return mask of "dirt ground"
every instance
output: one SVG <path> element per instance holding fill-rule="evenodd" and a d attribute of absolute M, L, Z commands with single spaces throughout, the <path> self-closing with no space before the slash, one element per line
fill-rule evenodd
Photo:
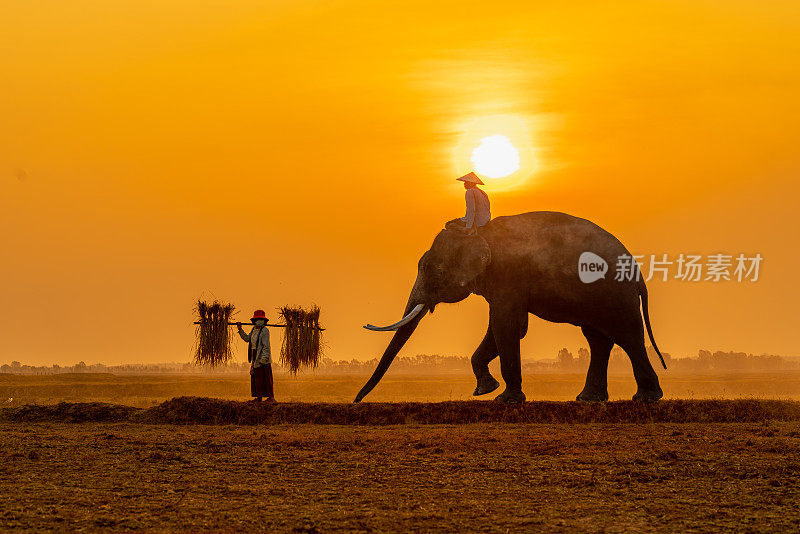
<path fill-rule="evenodd" d="M 286 425 L 270 426 L 156 425 L 128 423 L 0 423 L 0 529 L 79 531 L 146 529 L 161 531 L 195 531 L 199 530 L 300 532 L 385 531 L 511 532 L 530 531 L 685 531 L 689 530 L 786 531 L 800 529 L 800 421 L 750 423 L 546 424 L 393 425 L 389 426 Z"/>

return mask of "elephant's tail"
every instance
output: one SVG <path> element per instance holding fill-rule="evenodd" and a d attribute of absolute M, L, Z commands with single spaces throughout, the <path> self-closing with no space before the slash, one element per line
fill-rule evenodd
<path fill-rule="evenodd" d="M 665 370 L 667 369 L 665 361 L 661 353 L 656 344 L 652 330 L 649 316 L 648 295 L 647 289 L 644 281 L 640 281 L 640 293 L 644 320 L 648 335 L 654 349 L 658 355 Z"/>

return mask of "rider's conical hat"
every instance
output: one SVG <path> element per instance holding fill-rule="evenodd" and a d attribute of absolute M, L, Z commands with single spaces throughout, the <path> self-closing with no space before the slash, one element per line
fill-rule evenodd
<path fill-rule="evenodd" d="M 461 181 L 474 183 L 480 185 L 484 185 L 484 184 L 481 180 L 474 172 L 471 172 L 457 179 Z"/>

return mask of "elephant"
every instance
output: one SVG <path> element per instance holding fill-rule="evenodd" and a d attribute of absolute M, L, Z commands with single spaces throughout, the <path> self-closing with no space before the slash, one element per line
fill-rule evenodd
<path fill-rule="evenodd" d="M 489 323 L 484 337 L 470 359 L 477 383 L 473 396 L 487 395 L 501 386 L 489 371 L 488 364 L 499 355 L 505 389 L 495 400 L 510 403 L 524 402 L 526 398 L 521 387 L 520 340 L 527 334 L 529 313 L 555 323 L 568 323 L 580 327 L 590 347 L 590 362 L 584 388 L 577 396 L 578 401 L 608 401 L 607 372 L 611 349 L 615 343 L 627 352 L 638 388 L 633 400 L 653 402 L 664 396 L 646 351 L 642 315 L 649 338 L 665 369 L 666 365 L 654 339 L 649 317 L 647 288 L 631 255 L 616 237 L 590 221 L 560 212 L 537 211 L 494 218 L 470 236 L 448 229 L 441 230 L 419 261 L 417 275 L 401 320 L 393 325 L 378 327 L 368 324 L 365 329 L 395 332 L 372 375 L 353 401 L 360 402 L 378 383 L 424 316 L 440 303 L 457 303 L 474 293 L 483 297 L 489 304 Z M 601 269 L 604 262 L 607 270 L 585 281 L 579 274 L 579 263 L 585 253 L 597 260 L 593 269 Z M 634 271 L 632 276 L 606 276 L 622 255 L 628 257 Z"/>

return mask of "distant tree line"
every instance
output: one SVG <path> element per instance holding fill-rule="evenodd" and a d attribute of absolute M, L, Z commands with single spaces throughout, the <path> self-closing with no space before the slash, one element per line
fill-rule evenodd
<path fill-rule="evenodd" d="M 211 369 L 188 362 L 113 365 L 80 363 L 70 366 L 38 366 L 24 365 L 17 361 L 0 366 L 0 373 L 10 374 L 41 375 L 68 373 L 155 374 L 244 374 L 248 373 L 249 366 L 248 362 L 233 362 Z M 800 358 L 766 354 L 756 355 L 740 352 L 732 352 L 699 350 L 696 357 L 674 358 L 669 353 L 662 353 L 670 371 L 681 373 L 770 371 L 800 370 Z M 415 356 L 397 357 L 391 367 L 393 373 L 456 374 L 471 373 L 470 357 L 420 354 Z M 523 372 L 583 373 L 589 367 L 590 351 L 582 346 L 574 354 L 566 348 L 560 349 L 555 358 L 536 360 L 522 359 Z M 323 358 L 315 373 L 328 375 L 369 374 L 374 370 L 378 362 L 377 358 L 365 361 L 353 359 L 348 361 Z M 621 348 L 614 346 L 609 361 L 609 371 L 613 373 L 630 372 L 631 368 L 629 360 Z M 655 369 L 661 368 L 658 357 L 652 347 L 648 347 L 648 354 Z M 286 374 L 287 370 L 275 362 L 272 370 L 277 374 Z"/>
<path fill-rule="evenodd" d="M 669 353 L 662 353 L 665 363 L 670 371 L 688 373 L 711 372 L 738 372 L 792 370 L 800 370 L 800 358 L 766 354 L 757 355 L 740 352 L 733 352 L 699 350 L 696 357 L 673 358 Z M 587 348 L 578 348 L 576 356 L 566 348 L 561 349 L 554 360 L 523 361 L 523 370 L 533 371 L 580 372 L 587 370 L 591 355 Z M 625 352 L 616 345 L 612 350 L 609 360 L 609 372 L 631 372 L 631 364 Z M 655 369 L 661 369 L 660 359 L 651 345 L 647 348 L 648 356 Z"/>

